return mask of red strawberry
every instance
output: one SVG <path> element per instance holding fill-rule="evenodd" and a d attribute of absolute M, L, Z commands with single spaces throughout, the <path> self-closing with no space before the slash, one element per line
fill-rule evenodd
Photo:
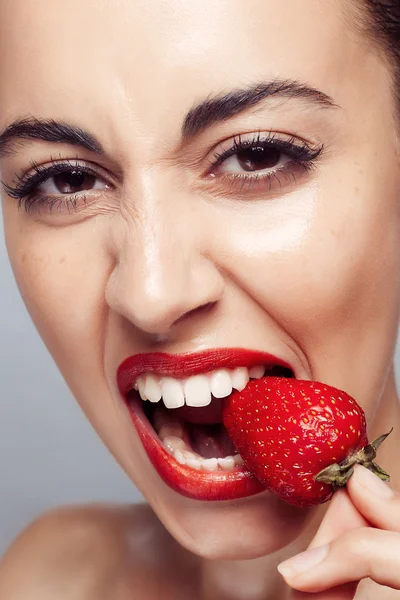
<path fill-rule="evenodd" d="M 344 392 L 322 383 L 274 377 L 251 380 L 242 392 L 234 392 L 225 402 L 223 419 L 226 429 L 247 466 L 264 485 L 288 503 L 299 506 L 312 506 L 329 500 L 336 489 L 344 485 L 353 472 L 352 466 L 357 462 L 367 467 L 382 479 L 389 480 L 389 476 L 373 462 L 377 449 L 390 432 L 369 444 L 366 433 L 366 422 L 364 412 L 354 399 Z"/>

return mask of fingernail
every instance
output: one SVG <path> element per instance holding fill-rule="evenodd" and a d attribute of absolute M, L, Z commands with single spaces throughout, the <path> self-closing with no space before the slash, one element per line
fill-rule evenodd
<path fill-rule="evenodd" d="M 372 493 L 380 497 L 385 498 L 389 498 L 393 496 L 393 492 L 390 487 L 377 476 L 370 471 L 364 467 L 359 467 L 355 469 L 354 475 L 361 486 L 362 486 Z"/>
<path fill-rule="evenodd" d="M 283 577 L 287 578 L 291 578 L 298 574 L 309 570 L 320 564 L 327 556 L 329 545 L 326 545 L 317 547 L 299 554 L 294 557 L 279 564 L 277 568 Z"/>

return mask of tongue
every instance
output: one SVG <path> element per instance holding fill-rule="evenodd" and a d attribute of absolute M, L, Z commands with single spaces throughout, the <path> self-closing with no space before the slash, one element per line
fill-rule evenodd
<path fill-rule="evenodd" d="M 189 433 L 193 450 L 205 458 L 221 458 L 238 454 L 224 426 L 220 423 L 216 425 L 204 425 L 200 426 L 188 424 Z"/>
<path fill-rule="evenodd" d="M 205 458 L 221 458 L 238 454 L 222 422 L 222 414 L 223 400 L 219 399 L 213 399 L 212 403 L 205 407 L 198 408 L 187 406 L 175 409 L 168 410 L 160 403 L 156 404 L 146 403 L 145 408 L 150 421 L 158 434 L 162 426 L 169 424 L 177 424 L 184 429 L 186 443 L 196 452 Z"/>

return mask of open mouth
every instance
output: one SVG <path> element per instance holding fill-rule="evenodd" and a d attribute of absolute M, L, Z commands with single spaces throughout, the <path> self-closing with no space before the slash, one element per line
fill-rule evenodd
<path fill-rule="evenodd" d="M 158 375 L 156 371 L 144 371 L 132 381 L 130 390 L 124 394 L 134 423 L 148 456 L 159 475 L 171 488 L 188 497 L 200 500 L 230 500 L 253 495 L 266 489 L 247 468 L 223 425 L 222 416 L 224 402 L 235 390 L 242 391 L 250 379 L 259 379 L 263 377 L 294 377 L 293 371 L 286 366 L 271 364 L 250 366 L 239 366 L 200 372 L 186 378 Z"/>
<path fill-rule="evenodd" d="M 144 414 L 167 451 L 180 463 L 197 470 L 216 471 L 230 471 L 243 466 L 243 460 L 233 444 L 222 422 L 223 401 L 236 389 L 242 391 L 250 379 L 258 379 L 265 376 L 292 377 L 291 371 L 283 367 L 276 366 L 266 367 L 260 365 L 251 368 L 241 367 L 231 370 L 217 370 L 210 374 L 198 375 L 181 381 L 170 378 L 158 378 L 153 373 L 139 379 L 137 384 L 138 394 L 130 391 L 130 398 L 140 396 L 144 402 Z"/>

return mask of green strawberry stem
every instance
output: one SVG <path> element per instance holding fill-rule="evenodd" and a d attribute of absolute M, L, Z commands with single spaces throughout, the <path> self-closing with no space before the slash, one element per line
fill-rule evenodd
<path fill-rule="evenodd" d="M 330 484 L 332 484 L 334 491 L 345 485 L 354 472 L 353 465 L 357 463 L 362 465 L 368 469 L 384 481 L 390 481 L 390 476 L 378 465 L 374 461 L 379 447 L 393 430 L 393 426 L 389 432 L 380 436 L 370 444 L 368 444 L 364 447 L 348 457 L 339 464 L 336 463 L 332 464 L 321 471 L 314 477 L 315 480 Z"/>

